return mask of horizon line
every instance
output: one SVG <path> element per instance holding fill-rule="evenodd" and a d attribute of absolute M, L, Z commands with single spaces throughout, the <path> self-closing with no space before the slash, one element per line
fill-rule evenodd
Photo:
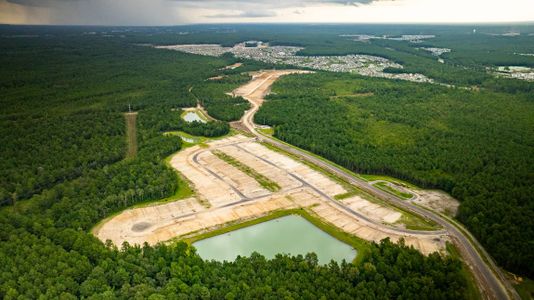
<path fill-rule="evenodd" d="M 224 22 L 202 23 L 190 23 L 159 25 L 107 24 L 53 24 L 31 23 L 0 23 L 0 26 L 32 26 L 55 27 L 67 26 L 78 27 L 172 27 L 195 26 L 220 25 L 319 25 L 395 25 L 421 25 L 444 26 L 463 26 L 472 25 L 481 26 L 496 25 L 500 26 L 511 25 L 516 25 L 525 26 L 534 25 L 534 20 L 529 21 L 499 21 L 477 22 L 375 22 L 296 22 Z"/>

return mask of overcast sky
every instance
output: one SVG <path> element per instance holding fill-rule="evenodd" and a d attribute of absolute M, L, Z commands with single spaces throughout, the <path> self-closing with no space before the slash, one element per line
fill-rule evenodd
<path fill-rule="evenodd" d="M 352 0 L 173 0 L 0 0 L 0 23 L 17 24 L 69 24 L 92 25 L 174 25 L 192 23 L 288 22 L 369 23 L 452 23 L 515 22 L 534 21 L 534 0 Z"/>

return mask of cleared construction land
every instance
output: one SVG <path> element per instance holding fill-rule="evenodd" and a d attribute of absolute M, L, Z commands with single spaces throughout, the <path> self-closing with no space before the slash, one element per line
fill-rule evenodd
<path fill-rule="evenodd" d="M 412 185 L 404 184 L 400 182 L 392 180 L 393 181 L 383 180 L 375 180 L 368 183 L 400 198 L 435 211 L 445 214 L 451 217 L 455 217 L 457 213 L 460 202 L 451 196 L 444 192 L 439 190 L 427 190 L 418 188 Z"/>
<path fill-rule="evenodd" d="M 257 139 L 239 134 L 184 149 L 173 156 L 170 161 L 171 166 L 184 176 L 195 190 L 195 196 L 177 202 L 127 210 L 111 219 L 95 230 L 95 235 L 102 240 L 110 240 L 119 245 L 126 241 L 132 244 L 155 243 L 190 237 L 220 228 L 230 223 L 241 222 L 270 214 L 276 211 L 303 208 L 311 215 L 345 232 L 369 241 L 378 241 L 389 237 L 393 242 L 403 238 L 408 243 L 425 254 L 445 250 L 445 242 L 450 240 L 445 230 L 426 231 L 406 229 L 407 225 L 404 221 L 408 219 L 412 221 L 418 217 L 397 209 L 355 190 L 353 186 L 347 189 L 347 183 L 342 183 L 315 168 L 285 154 L 262 145 Z M 254 133 L 255 128 L 252 119 L 274 81 L 284 75 L 310 72 L 295 70 L 272 70 L 253 73 L 251 81 L 231 93 L 237 96 L 242 96 L 251 102 L 252 108 L 246 112 L 240 125 Z"/>
<path fill-rule="evenodd" d="M 443 231 L 417 231 L 404 229 L 397 223 L 402 214 L 390 208 L 373 203 L 359 196 L 355 196 L 337 201 L 334 196 L 348 192 L 343 186 L 317 171 L 304 164 L 262 145 L 251 138 L 241 135 L 237 135 L 227 138 L 206 143 L 207 147 L 196 146 L 188 148 L 175 154 L 170 162 L 173 167 L 187 178 L 195 188 L 196 196 L 176 202 L 160 205 L 127 210 L 102 225 L 95 234 L 102 240 L 110 240 L 119 246 L 125 241 L 135 244 L 164 242 L 175 238 L 186 237 L 212 230 L 231 222 L 238 222 L 253 219 L 280 210 L 303 208 L 320 219 L 346 232 L 370 241 L 378 241 L 387 237 L 395 241 L 404 238 L 407 244 L 411 245 L 425 253 L 444 250 L 447 239 Z M 231 157 L 255 172 L 248 172 L 220 158 L 222 154 Z M 276 190 L 266 188 L 257 177 L 264 178 L 277 185 Z"/>

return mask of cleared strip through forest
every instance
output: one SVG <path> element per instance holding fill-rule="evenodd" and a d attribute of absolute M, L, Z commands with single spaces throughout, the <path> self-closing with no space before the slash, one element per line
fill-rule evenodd
<path fill-rule="evenodd" d="M 128 112 L 130 113 L 125 113 L 126 127 L 127 149 L 126 158 L 134 158 L 137 154 L 137 141 L 136 126 L 137 112 Z"/>

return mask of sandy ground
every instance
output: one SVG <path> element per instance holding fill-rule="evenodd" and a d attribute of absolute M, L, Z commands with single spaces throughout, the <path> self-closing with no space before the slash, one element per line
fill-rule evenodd
<path fill-rule="evenodd" d="M 458 209 L 459 205 L 460 205 L 459 201 L 448 194 L 442 191 L 436 190 L 414 190 L 409 190 L 417 196 L 412 200 L 412 202 L 445 214 L 452 217 L 456 216 Z"/>
<path fill-rule="evenodd" d="M 459 201 L 448 194 L 440 190 L 427 190 L 409 187 L 404 185 L 400 185 L 392 182 L 381 180 L 371 181 L 370 184 L 374 184 L 378 182 L 384 182 L 390 187 L 399 191 L 412 194 L 413 196 L 412 198 L 407 200 L 432 210 L 440 212 L 452 217 L 455 217 L 457 213 L 459 205 L 460 205 Z"/>
<path fill-rule="evenodd" d="M 314 73 L 310 71 L 300 70 L 271 70 L 267 71 L 262 71 L 249 73 L 252 75 L 252 80 L 246 84 L 238 88 L 231 93 L 235 96 L 241 96 L 246 97 L 251 100 L 258 105 L 262 105 L 260 104 L 263 103 L 264 96 L 269 92 L 272 85 L 276 80 L 282 76 L 292 74 L 301 74 Z"/>
<path fill-rule="evenodd" d="M 386 207 L 383 207 L 379 205 L 366 200 L 359 196 L 354 196 L 343 200 L 342 201 L 345 205 L 366 215 L 370 216 L 374 219 L 381 220 L 385 223 L 395 223 L 401 218 L 402 214 L 399 212 Z"/>
<path fill-rule="evenodd" d="M 323 220 L 347 232 L 371 241 L 378 241 L 389 236 L 394 242 L 403 237 L 411 245 L 425 253 L 443 250 L 447 237 L 440 234 L 409 232 L 384 223 L 395 223 L 400 217 L 400 213 L 356 196 L 340 201 L 334 200 L 332 196 L 347 192 L 342 186 L 304 164 L 265 147 L 251 138 L 240 135 L 210 142 L 207 147 L 194 146 L 181 151 L 172 157 L 170 164 L 191 182 L 196 192 L 195 197 L 171 203 L 127 210 L 111 219 L 95 231 L 96 236 L 104 241 L 109 239 L 120 246 L 125 240 L 132 244 L 141 244 L 145 242 L 153 244 L 181 237 L 193 235 L 220 227 L 229 222 L 242 221 L 259 217 L 277 210 L 297 208 L 304 208 Z M 253 178 L 215 156 L 213 150 L 221 151 L 238 159 L 241 163 L 250 167 L 278 184 L 282 189 L 273 193 L 264 188 Z M 368 220 L 360 218 L 353 211 L 364 214 Z"/>
<path fill-rule="evenodd" d="M 243 65 L 242 63 L 234 63 L 236 64 L 229 65 L 223 68 L 222 69 L 222 70 L 235 69 Z"/>

